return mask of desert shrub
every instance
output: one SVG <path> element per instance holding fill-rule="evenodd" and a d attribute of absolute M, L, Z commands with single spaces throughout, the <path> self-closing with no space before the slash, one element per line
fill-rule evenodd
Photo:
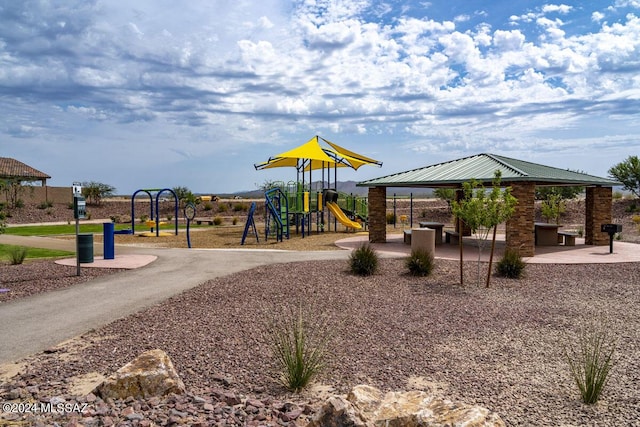
<path fill-rule="evenodd" d="M 140 221 L 141 223 L 145 223 L 149 218 L 149 216 L 147 215 L 141 215 L 140 217 Z"/>
<path fill-rule="evenodd" d="M 173 215 L 169 214 L 166 217 L 167 221 L 172 221 L 173 219 Z"/>
<path fill-rule="evenodd" d="M 221 225 L 223 221 L 221 217 L 215 217 L 213 220 L 214 225 Z"/>
<path fill-rule="evenodd" d="M 53 213 L 54 212 L 50 209 L 47 209 L 46 212 L 47 215 L 52 215 Z"/>
<path fill-rule="evenodd" d="M 396 215 L 392 213 L 387 213 L 386 216 L 386 223 L 389 224 L 395 224 L 396 222 Z"/>
<path fill-rule="evenodd" d="M 205 202 L 203 206 L 204 211 L 209 211 L 213 209 L 213 205 L 209 202 Z"/>
<path fill-rule="evenodd" d="M 325 317 L 305 310 L 301 305 L 296 309 L 284 309 L 276 314 L 267 317 L 265 338 L 271 347 L 273 355 L 277 363 L 282 384 L 289 390 L 295 392 L 301 391 L 325 366 L 325 356 L 330 333 Z"/>
<path fill-rule="evenodd" d="M 372 275 L 376 272 L 378 265 L 378 255 L 374 249 L 370 245 L 365 244 L 351 252 L 349 259 L 350 269 L 352 273 L 362 276 L 367 276 Z"/>
<path fill-rule="evenodd" d="M 498 276 L 516 279 L 521 278 L 525 270 L 526 264 L 517 250 L 507 249 L 501 259 L 496 265 L 496 273 Z"/>
<path fill-rule="evenodd" d="M 10 265 L 19 265 L 23 263 L 27 255 L 28 251 L 27 247 L 15 246 L 9 249 L 8 253 Z"/>
<path fill-rule="evenodd" d="M 637 207 L 636 203 L 631 203 L 625 208 L 625 212 L 629 213 L 633 213 L 637 211 Z"/>
<path fill-rule="evenodd" d="M 118 215 L 111 215 L 110 218 L 113 223 L 120 223 L 121 219 L 122 218 Z"/>
<path fill-rule="evenodd" d="M 579 237 L 581 238 L 584 237 L 584 229 L 581 225 L 577 230 L 578 236 Z"/>
<path fill-rule="evenodd" d="M 223 213 L 227 211 L 228 210 L 228 206 L 227 205 L 223 203 L 219 203 L 218 208 L 218 212 Z"/>
<path fill-rule="evenodd" d="M 248 208 L 246 204 L 242 203 L 236 203 L 235 205 L 234 203 L 233 210 L 236 212 L 240 212 L 248 210 Z"/>
<path fill-rule="evenodd" d="M 37 208 L 42 210 L 50 208 L 54 207 L 53 206 L 53 202 L 49 201 L 47 201 L 40 203 L 37 207 Z"/>
<path fill-rule="evenodd" d="M 577 345 L 572 348 L 565 347 L 564 352 L 570 368 L 571 375 L 577 386 L 584 403 L 591 404 L 597 402 L 607 382 L 610 372 L 614 365 L 613 357 L 616 346 L 614 337 L 607 322 L 602 322 L 582 329 L 579 335 Z"/>
<path fill-rule="evenodd" d="M 433 270 L 435 266 L 433 254 L 423 249 L 416 249 L 411 252 L 410 256 L 406 259 L 406 266 L 408 269 L 410 274 L 414 276 L 422 276 L 422 277 L 430 275 Z"/>
<path fill-rule="evenodd" d="M 21 199 L 17 199 L 15 202 L 14 207 L 17 208 L 23 208 L 24 206 L 25 205 L 23 200 Z"/>
<path fill-rule="evenodd" d="M 619 200 L 623 198 L 623 193 L 619 191 L 614 191 L 612 195 L 612 198 L 615 200 Z"/>
<path fill-rule="evenodd" d="M 238 221 L 238 218 L 237 217 L 233 217 L 232 222 L 233 225 L 237 225 Z"/>

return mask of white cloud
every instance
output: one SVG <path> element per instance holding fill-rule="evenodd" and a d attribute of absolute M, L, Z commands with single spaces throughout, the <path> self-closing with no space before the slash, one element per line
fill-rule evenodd
<path fill-rule="evenodd" d="M 542 12 L 545 13 L 550 13 L 557 12 L 561 14 L 567 14 L 573 10 L 573 7 L 568 5 L 563 4 L 557 5 L 547 4 L 542 7 Z"/>
<path fill-rule="evenodd" d="M 132 7 L 122 3 L 77 3 L 78 10 L 67 7 L 57 9 L 49 3 L 11 3 L 0 23 L 0 108 L 8 124 L 0 129 L 6 136 L 35 144 L 84 143 L 94 147 L 109 143 L 141 156 L 152 142 L 159 150 L 151 155 L 163 171 L 189 153 L 191 161 L 246 161 L 247 167 L 275 152 L 273 144 L 290 144 L 326 132 L 338 142 L 367 141 L 372 150 L 394 155 L 380 140 L 404 145 L 408 140 L 417 152 L 453 153 L 488 148 L 518 152 L 542 141 L 551 149 L 572 150 L 586 139 L 573 135 L 564 142 L 548 134 L 570 129 L 577 134 L 594 113 L 604 128 L 619 128 L 622 122 L 638 133 L 636 105 L 640 86 L 640 20 L 632 13 L 633 3 L 615 2 L 616 13 L 601 5 L 599 10 L 541 3 L 530 9 L 517 9 L 504 22 L 491 20 L 495 13 L 461 9 L 453 16 L 435 19 L 443 11 L 432 4 L 382 4 L 361 0 L 306 0 L 294 4 L 278 0 L 222 2 L 195 1 L 184 3 L 141 0 Z M 590 21 L 588 31 L 574 25 Z"/>

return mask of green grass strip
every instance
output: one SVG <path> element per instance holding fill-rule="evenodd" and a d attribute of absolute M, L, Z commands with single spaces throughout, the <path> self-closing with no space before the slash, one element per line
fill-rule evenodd
<path fill-rule="evenodd" d="M 28 247 L 27 252 L 26 259 L 47 258 L 53 258 L 70 256 L 76 254 L 73 252 L 62 250 L 57 250 L 40 248 L 36 248 Z M 0 244 L 0 259 L 9 259 L 11 255 L 12 251 L 13 251 L 20 246 Z"/>

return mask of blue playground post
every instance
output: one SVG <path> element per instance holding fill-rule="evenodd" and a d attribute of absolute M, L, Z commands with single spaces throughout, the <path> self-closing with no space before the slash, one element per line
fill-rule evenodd
<path fill-rule="evenodd" d="M 108 259 L 110 260 L 115 258 L 115 254 L 114 235 L 115 227 L 113 222 L 104 222 L 103 225 L 103 257 L 106 261 Z"/>

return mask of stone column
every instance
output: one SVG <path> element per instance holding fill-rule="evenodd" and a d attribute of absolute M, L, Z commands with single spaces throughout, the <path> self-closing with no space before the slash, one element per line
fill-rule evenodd
<path fill-rule="evenodd" d="M 369 241 L 372 243 L 386 243 L 386 187 L 370 187 L 368 195 L 369 217 Z"/>
<path fill-rule="evenodd" d="M 535 219 L 535 184 L 528 182 L 517 182 L 511 184 L 512 190 L 512 194 L 518 201 L 515 207 L 515 211 L 506 224 L 506 248 L 511 249 L 518 250 L 521 256 L 528 257 L 534 256 L 535 252 L 535 227 L 534 223 Z"/>
<path fill-rule="evenodd" d="M 609 234 L 601 232 L 601 224 L 612 222 L 612 187 L 586 187 L 585 220 L 585 244 L 594 245 L 609 245 Z"/>

